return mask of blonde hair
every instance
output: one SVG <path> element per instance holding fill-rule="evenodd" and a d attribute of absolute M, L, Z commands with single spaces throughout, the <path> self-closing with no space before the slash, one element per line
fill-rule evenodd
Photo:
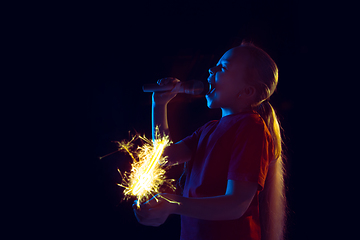
<path fill-rule="evenodd" d="M 273 140 L 274 150 L 274 157 L 270 163 L 264 189 L 259 195 L 259 205 L 261 228 L 261 240 L 279 240 L 283 239 L 286 216 L 286 202 L 284 182 L 284 176 L 285 172 L 284 168 L 282 144 L 281 129 L 280 123 L 274 109 L 268 100 L 275 90 L 278 82 L 278 69 L 276 64 L 266 52 L 250 43 L 243 42 L 240 47 L 246 49 L 249 54 L 247 64 L 249 77 L 247 78 L 249 84 L 255 87 L 257 93 L 257 97 L 255 102 L 252 106 L 260 115 L 264 120 L 269 130 Z"/>

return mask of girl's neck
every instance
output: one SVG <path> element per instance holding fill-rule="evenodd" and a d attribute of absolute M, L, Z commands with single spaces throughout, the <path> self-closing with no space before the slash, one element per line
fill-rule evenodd
<path fill-rule="evenodd" d="M 250 106 L 247 107 L 235 109 L 227 108 L 221 108 L 222 112 L 222 117 L 223 117 L 234 114 L 252 110 L 252 107 Z"/>

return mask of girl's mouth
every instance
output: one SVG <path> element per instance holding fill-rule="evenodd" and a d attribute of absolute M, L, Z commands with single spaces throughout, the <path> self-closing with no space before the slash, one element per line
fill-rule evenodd
<path fill-rule="evenodd" d="M 209 95 L 212 94 L 215 90 L 216 89 L 213 85 L 209 84 L 209 90 L 207 94 L 205 95 Z"/>

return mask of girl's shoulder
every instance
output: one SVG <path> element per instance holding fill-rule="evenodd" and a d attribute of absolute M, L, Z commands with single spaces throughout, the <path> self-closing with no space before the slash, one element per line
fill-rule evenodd
<path fill-rule="evenodd" d="M 232 132 L 236 135 L 245 135 L 258 133 L 259 135 L 263 135 L 267 130 L 266 124 L 259 114 L 258 113 L 254 111 L 255 112 L 249 112 L 241 114 L 235 115 L 232 117 L 225 120 L 227 121 L 223 121 L 221 125 Z"/>
<path fill-rule="evenodd" d="M 230 115 L 222 118 L 220 121 L 224 124 L 248 125 L 264 125 L 264 122 L 259 114 L 255 111 L 249 111 L 247 112 L 246 112 Z"/>
<path fill-rule="evenodd" d="M 256 125 L 263 126 L 265 125 L 265 123 L 261 116 L 256 112 L 251 112 L 253 113 L 249 113 L 245 115 L 244 115 L 243 119 L 243 123 L 246 124 Z"/>
<path fill-rule="evenodd" d="M 215 128 L 217 128 L 215 127 L 219 124 L 219 120 L 212 120 L 206 123 L 201 127 L 199 128 L 201 131 L 210 129 Z"/>

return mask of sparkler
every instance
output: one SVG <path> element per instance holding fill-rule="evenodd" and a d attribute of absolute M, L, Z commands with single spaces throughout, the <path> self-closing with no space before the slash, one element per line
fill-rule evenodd
<path fill-rule="evenodd" d="M 171 144 L 168 135 L 161 137 L 158 128 L 156 128 L 155 140 L 151 141 L 144 136 L 136 135 L 129 141 L 115 141 L 118 145 L 118 151 L 124 151 L 128 153 L 132 159 L 131 167 L 131 171 L 122 174 L 118 168 L 118 171 L 122 177 L 122 183 L 117 185 L 124 188 L 123 194 L 125 200 L 135 196 L 137 200 L 137 207 L 140 207 L 140 203 L 148 200 L 159 192 L 161 186 L 166 185 L 173 190 L 176 190 L 172 183 L 173 183 L 174 179 L 166 179 L 165 174 L 169 167 L 164 166 L 167 162 L 167 156 L 162 156 L 164 149 Z M 133 142 L 138 139 L 142 140 L 143 144 L 135 149 Z M 170 202 L 179 204 L 179 203 L 172 201 L 161 196 L 161 197 Z M 111 153 L 100 158 L 113 154 Z"/>

